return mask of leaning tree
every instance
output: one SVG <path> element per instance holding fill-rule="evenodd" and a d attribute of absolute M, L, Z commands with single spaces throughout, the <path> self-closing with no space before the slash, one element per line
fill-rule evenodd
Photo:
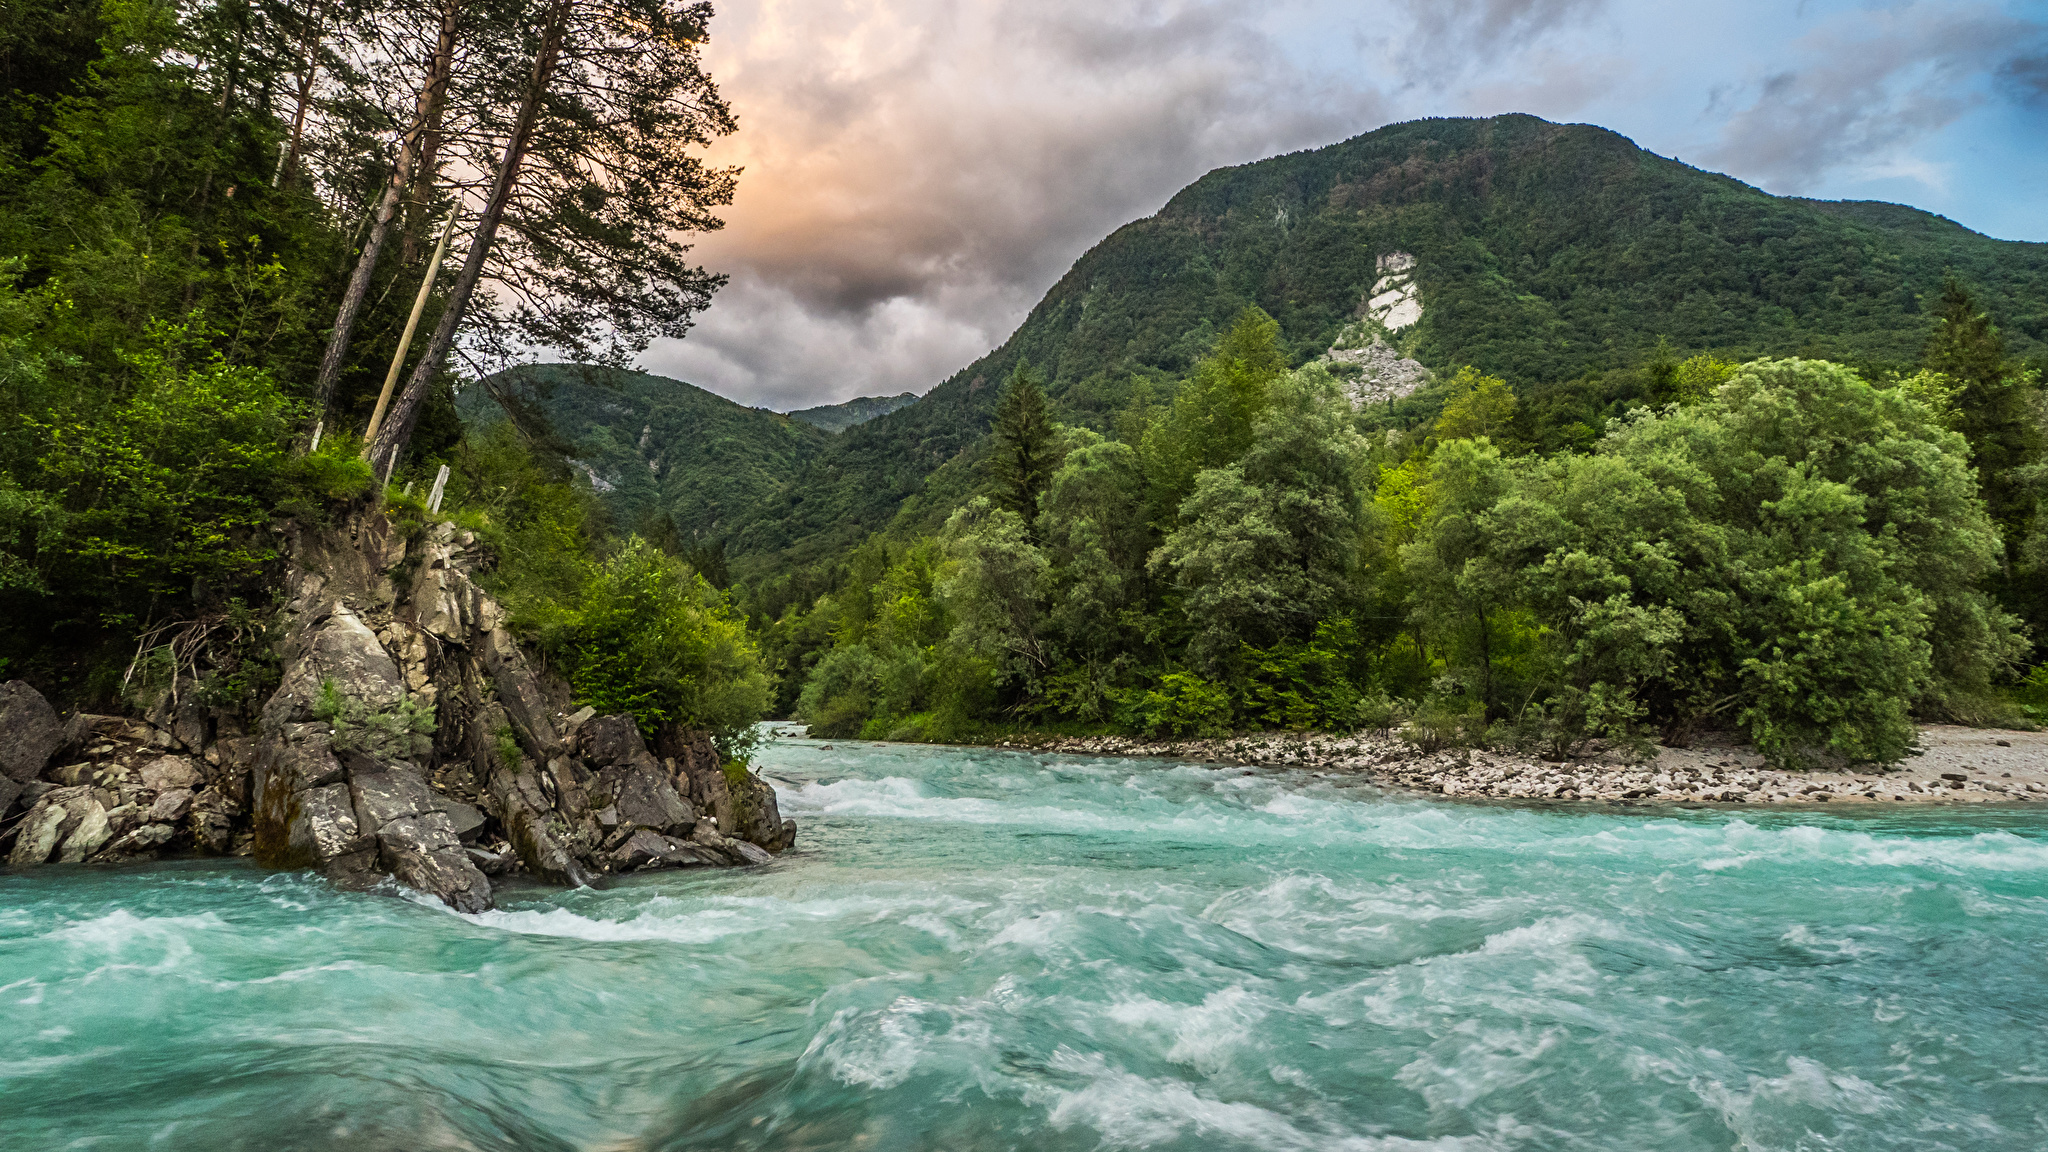
<path fill-rule="evenodd" d="M 691 153 L 737 126 L 700 59 L 712 6 L 653 0 L 543 0 L 529 25 L 529 63 L 501 107 L 511 108 L 493 158 L 475 157 L 474 168 L 491 173 L 487 191 L 429 344 L 366 446 L 378 472 L 388 474 L 407 444 L 433 381 L 460 335 L 502 345 L 545 346 L 579 359 L 624 364 L 657 336 L 682 336 L 724 280 L 689 262 L 689 236 L 722 226 L 711 210 L 731 201 L 738 170 L 711 167 Z"/>

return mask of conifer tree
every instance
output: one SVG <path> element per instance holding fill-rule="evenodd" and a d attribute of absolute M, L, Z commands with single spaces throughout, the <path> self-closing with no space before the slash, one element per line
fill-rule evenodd
<path fill-rule="evenodd" d="M 1022 516 L 1029 532 L 1033 530 L 1041 499 L 1058 467 L 1056 436 L 1036 370 L 1022 360 L 1003 386 L 991 433 L 992 447 L 989 467 L 998 506 Z"/>
<path fill-rule="evenodd" d="M 2008 560 L 2015 560 L 2036 512 L 2037 497 L 2023 470 L 2040 461 L 2043 449 L 2040 432 L 2029 416 L 2030 381 L 2006 360 L 2003 339 L 1989 315 L 1980 311 L 1968 289 L 1953 274 L 1946 279 L 1936 311 L 1936 323 L 1924 350 L 1923 367 L 1949 377 L 1957 387 L 1958 428 L 1970 443 L 1986 504 L 2004 538 Z"/>

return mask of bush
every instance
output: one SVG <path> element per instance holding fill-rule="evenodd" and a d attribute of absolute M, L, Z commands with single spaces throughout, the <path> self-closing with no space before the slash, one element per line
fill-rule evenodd
<path fill-rule="evenodd" d="M 752 726 L 764 716 L 771 695 L 768 677 L 743 618 L 700 576 L 636 536 L 591 576 L 568 623 L 556 629 L 549 645 L 571 666 L 570 680 L 578 700 L 604 713 L 632 714 L 647 736 L 670 724 L 709 732 L 728 758 L 740 759 L 751 745 Z"/>
<path fill-rule="evenodd" d="M 1167 672 L 1154 689 L 1131 694 L 1123 723 L 1153 736 L 1204 738 L 1228 733 L 1232 715 L 1228 691 L 1190 672 Z"/>

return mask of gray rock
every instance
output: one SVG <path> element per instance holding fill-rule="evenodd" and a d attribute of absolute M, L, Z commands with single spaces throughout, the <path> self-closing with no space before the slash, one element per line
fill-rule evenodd
<path fill-rule="evenodd" d="M 677 851 L 681 846 L 650 830 L 642 829 L 635 831 L 621 844 L 609 854 L 608 861 L 616 871 L 624 872 L 636 869 Z"/>
<path fill-rule="evenodd" d="M 486 822 L 486 818 L 482 811 L 470 804 L 444 798 L 440 801 L 458 838 L 465 843 L 472 841 L 482 830 Z"/>
<path fill-rule="evenodd" d="M 290 844 L 295 855 L 311 864 L 325 865 L 331 873 L 338 867 L 345 872 L 366 871 L 375 850 L 374 837 L 366 835 L 361 830 L 347 784 L 335 783 L 305 790 L 297 796 L 296 810 L 290 825 Z"/>
<path fill-rule="evenodd" d="M 634 719 L 626 715 L 609 715 L 585 720 L 577 729 L 577 746 L 582 756 L 591 764 L 601 766 L 623 763 L 636 756 L 647 754 L 647 748 Z"/>
<path fill-rule="evenodd" d="M 610 797 L 619 821 L 661 831 L 687 834 L 697 822 L 697 812 L 677 792 L 668 775 L 644 748 L 626 762 L 607 766 L 598 773 L 596 792 Z"/>
<path fill-rule="evenodd" d="M 468 861 L 442 800 L 426 783 L 416 767 L 404 763 L 383 767 L 355 753 L 342 758 L 350 779 L 348 786 L 361 833 L 375 838 L 377 866 L 408 886 L 437 896 L 459 911 L 474 912 L 489 908 L 489 881 Z"/>
<path fill-rule="evenodd" d="M 162 824 L 144 824 L 116 838 L 97 853 L 92 859 L 106 861 L 149 855 L 153 856 L 173 839 L 174 831 L 170 826 Z"/>
<path fill-rule="evenodd" d="M 159 792 L 180 789 L 196 789 L 204 785 L 205 776 L 189 758 L 181 756 L 162 756 L 143 766 L 140 773 L 140 780 L 144 788 Z"/>
<path fill-rule="evenodd" d="M 516 857 L 508 851 L 502 855 L 471 846 L 464 850 L 472 865 L 488 878 L 504 875 L 511 872 L 516 863 Z"/>
<path fill-rule="evenodd" d="M 752 843 L 742 840 L 728 839 L 728 850 L 734 853 L 748 864 L 759 865 L 771 863 L 774 857 L 766 850 Z"/>
<path fill-rule="evenodd" d="M 236 832 L 234 818 L 242 812 L 242 806 L 217 787 L 210 787 L 196 794 L 190 817 L 190 823 L 196 848 L 203 852 L 216 855 L 224 855 L 233 852 Z"/>
<path fill-rule="evenodd" d="M 59 766 L 46 771 L 45 776 L 48 780 L 65 787 L 90 786 L 99 781 L 100 773 L 95 765 L 87 762 Z"/>
<path fill-rule="evenodd" d="M 722 854 L 695 844 L 676 845 L 655 862 L 659 867 L 729 866 L 732 862 Z"/>
<path fill-rule="evenodd" d="M 37 779 L 63 743 L 64 726 L 50 704 L 34 689 L 23 681 L 15 680 L 0 684 L 0 773 L 20 784 Z"/>
<path fill-rule="evenodd" d="M 189 788 L 174 788 L 161 792 L 149 810 L 147 818 L 150 822 L 176 824 L 192 810 L 195 793 Z"/>
<path fill-rule="evenodd" d="M 15 844 L 8 858 L 9 865 L 15 868 L 47 864 L 84 820 L 89 808 L 99 806 L 88 787 L 51 788 L 40 795 L 18 826 Z"/>
<path fill-rule="evenodd" d="M 107 810 L 95 797 L 86 801 L 85 810 L 76 827 L 67 835 L 57 858 L 57 863 L 80 863 L 99 851 L 113 837 Z"/>
<path fill-rule="evenodd" d="M 25 787 L 24 783 L 0 773 L 0 821 L 4 821 L 11 811 L 16 801 L 21 795 Z"/>

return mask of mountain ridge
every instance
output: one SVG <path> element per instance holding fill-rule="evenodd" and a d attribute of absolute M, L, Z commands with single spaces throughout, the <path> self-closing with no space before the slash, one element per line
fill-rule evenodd
<path fill-rule="evenodd" d="M 1482 119 L 1429 119 L 1388 126 L 1339 143 L 1215 170 L 1176 193 L 1158 212 L 1120 227 L 1088 250 L 1044 295 L 1009 338 L 907 407 L 845 431 L 766 502 L 738 516 L 728 547 L 742 570 L 818 560 L 886 524 L 932 475 L 985 433 L 999 382 L 1024 358 L 1047 372 L 1047 392 L 1066 419 L 1103 426 L 1139 380 L 1171 385 L 1240 309 L 1255 303 L 1274 315 L 1294 363 L 1320 355 L 1357 312 L 1381 252 L 1414 252 L 1425 315 L 1409 336 L 1414 357 L 1435 370 L 1470 364 L 1524 386 L 1628 367 L 1667 339 L 1678 349 L 1741 356 L 1804 354 L 1864 365 L 1913 363 L 1929 325 L 1921 301 L 1953 270 L 2006 325 L 2013 353 L 2026 358 L 2048 350 L 2048 244 L 1993 239 L 1911 206 L 1776 197 L 1734 179 L 1655 155 L 1606 129 L 1513 115 Z"/>

